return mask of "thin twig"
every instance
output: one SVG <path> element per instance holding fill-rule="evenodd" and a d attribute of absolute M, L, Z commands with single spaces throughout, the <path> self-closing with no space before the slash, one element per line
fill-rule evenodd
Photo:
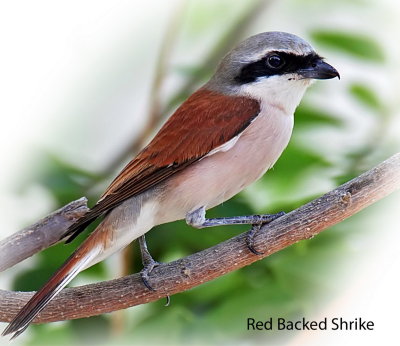
<path fill-rule="evenodd" d="M 246 31 L 254 22 L 256 18 L 260 15 L 265 7 L 272 2 L 269 0 L 258 0 L 234 23 L 217 41 L 210 51 L 208 56 L 204 59 L 200 68 L 202 73 L 192 73 L 181 87 L 171 99 L 168 105 L 164 108 L 164 113 L 167 114 L 181 101 L 182 101 L 191 94 L 203 78 L 209 77 L 215 69 L 217 64 L 226 53 L 246 35 Z"/>
<path fill-rule="evenodd" d="M 169 62 L 178 34 L 179 27 L 182 20 L 186 2 L 180 2 L 177 7 L 167 26 L 166 30 L 157 59 L 155 70 L 149 97 L 149 111 L 146 119 L 146 123 L 140 134 L 130 143 L 126 147 L 122 149 L 120 153 L 114 157 L 105 170 L 104 175 L 107 175 L 118 167 L 128 157 L 138 152 L 144 145 L 146 141 L 153 131 L 156 129 L 163 118 L 163 112 L 161 102 L 161 89 L 167 73 L 167 69 Z"/>
<path fill-rule="evenodd" d="M 113 280 L 63 290 L 36 319 L 35 323 L 72 319 L 97 315 L 156 300 L 191 288 L 257 261 L 297 242 L 314 236 L 329 227 L 342 221 L 400 188 L 400 152 L 365 173 L 265 226 L 255 237 L 255 248 L 265 253 L 257 257 L 246 248 L 245 234 L 239 235 L 217 245 L 179 260 L 156 267 L 151 276 L 151 284 L 157 291 L 150 291 L 142 283 L 140 275 L 136 274 Z M 0 321 L 10 321 L 33 294 L 33 292 L 13 292 L 0 290 Z"/>
<path fill-rule="evenodd" d="M 87 206 L 87 199 L 84 197 L 70 203 L 34 224 L 0 241 L 0 272 L 20 262 L 36 253 L 41 251 L 57 243 L 62 239 L 68 228 L 72 224 L 89 210 Z"/>

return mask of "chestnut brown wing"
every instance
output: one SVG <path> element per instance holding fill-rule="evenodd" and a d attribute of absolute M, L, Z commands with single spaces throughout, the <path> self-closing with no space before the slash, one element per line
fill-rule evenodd
<path fill-rule="evenodd" d="M 123 169 L 106 190 L 100 199 L 92 209 L 74 224 L 70 228 L 66 236 L 69 236 L 68 242 L 74 238 L 99 216 L 121 204 L 125 200 L 141 193 L 153 187 L 202 158 L 214 149 L 224 144 L 242 132 L 260 112 L 260 106 L 258 101 L 250 98 L 229 96 L 217 93 L 203 88 L 189 97 L 168 120 L 149 144 Z"/>

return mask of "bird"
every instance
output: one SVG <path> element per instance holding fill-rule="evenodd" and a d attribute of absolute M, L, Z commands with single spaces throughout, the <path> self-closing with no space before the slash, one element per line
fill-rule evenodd
<path fill-rule="evenodd" d="M 150 256 L 144 234 L 157 225 L 183 219 L 191 226 L 198 228 L 237 224 L 253 225 L 246 240 L 249 250 L 256 255 L 260 254 L 254 247 L 253 238 L 260 226 L 282 216 L 283 212 L 275 214 L 206 218 L 206 211 L 229 199 L 258 179 L 276 162 L 288 144 L 294 124 L 294 113 L 308 87 L 317 79 L 341 78 L 338 71 L 324 60 L 307 41 L 293 34 L 276 31 L 258 33 L 244 40 L 224 56 L 210 79 L 183 102 L 169 118 L 149 143 L 128 163 L 111 183 L 97 202 L 85 215 L 69 228 L 65 238 L 68 243 L 97 218 L 103 218 L 100 223 L 41 289 L 37 291 L 3 331 L 2 335 L 13 334 L 12 339 L 20 335 L 55 296 L 81 271 L 99 262 L 138 239 L 144 268 L 141 272 L 143 282 L 149 289 L 153 289 L 149 281 L 152 269 L 159 264 Z"/>

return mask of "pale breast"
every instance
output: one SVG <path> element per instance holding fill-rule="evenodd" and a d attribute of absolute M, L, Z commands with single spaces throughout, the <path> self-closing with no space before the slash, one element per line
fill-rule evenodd
<path fill-rule="evenodd" d="M 203 206 L 208 209 L 228 200 L 264 174 L 277 160 L 288 143 L 292 132 L 293 124 L 293 115 L 286 115 L 283 110 L 271 105 L 262 107 L 260 114 L 244 132 L 229 145 L 221 146 L 221 150 L 214 150 L 212 154 L 192 165 L 168 180 L 165 186 L 164 193 L 160 201 L 163 207 L 158 216 L 159 222 L 162 223 L 184 218 L 187 213 Z"/>

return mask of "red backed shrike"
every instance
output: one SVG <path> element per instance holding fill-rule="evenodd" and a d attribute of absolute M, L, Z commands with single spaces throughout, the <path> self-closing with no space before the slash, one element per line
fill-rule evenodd
<path fill-rule="evenodd" d="M 2 334 L 14 333 L 14 338 L 24 331 L 39 312 L 81 271 L 104 259 L 139 237 L 144 267 L 142 274 L 143 282 L 151 289 L 148 280 L 150 271 L 157 264 L 148 253 L 144 236 L 153 226 L 185 218 L 189 225 L 199 228 L 231 224 L 250 224 L 254 226 L 250 232 L 247 241 L 250 250 L 257 254 L 252 243 L 252 238 L 259 225 L 269 222 L 283 214 L 233 217 L 210 219 L 205 218 L 206 210 L 226 201 L 263 175 L 275 163 L 288 143 L 292 132 L 294 119 L 293 114 L 305 91 L 314 79 L 327 79 L 339 77 L 339 73 L 322 59 L 306 41 L 294 35 L 281 32 L 265 32 L 246 39 L 224 57 L 210 81 L 189 97 L 168 120 L 148 145 L 124 168 L 107 189 L 94 207 L 71 227 L 68 234 L 69 241 L 82 231 L 98 217 L 105 217 L 100 224 L 62 266 L 22 309 Z"/>

